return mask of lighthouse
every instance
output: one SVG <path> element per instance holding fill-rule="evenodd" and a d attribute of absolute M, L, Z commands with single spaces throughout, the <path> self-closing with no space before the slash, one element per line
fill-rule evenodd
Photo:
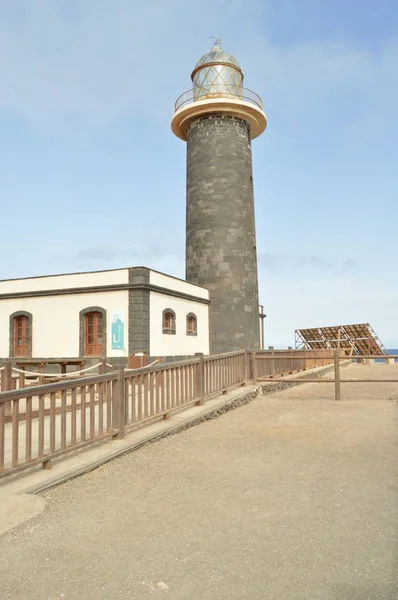
<path fill-rule="evenodd" d="M 218 39 L 209 52 L 200 58 L 191 74 L 192 88 L 177 99 L 171 125 L 173 133 L 187 143 L 186 230 L 186 281 L 207 288 L 210 292 L 210 352 L 214 354 L 260 347 L 259 301 L 251 141 L 264 132 L 267 122 L 261 98 L 255 93 L 243 87 L 243 72 L 237 60 L 222 48 Z"/>

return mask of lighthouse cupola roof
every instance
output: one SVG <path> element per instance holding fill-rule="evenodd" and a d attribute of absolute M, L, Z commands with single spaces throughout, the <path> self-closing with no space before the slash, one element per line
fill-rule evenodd
<path fill-rule="evenodd" d="M 238 62 L 232 55 L 224 51 L 221 45 L 221 41 L 217 39 L 210 51 L 202 56 L 197 63 L 193 71 L 191 76 L 194 88 L 195 99 L 218 96 L 227 96 L 240 97 L 242 92 L 243 84 L 243 74 Z"/>
<path fill-rule="evenodd" d="M 227 64 L 232 65 L 236 67 L 240 70 L 240 66 L 238 61 L 230 54 L 224 51 L 221 45 L 221 40 L 217 38 L 212 47 L 210 51 L 203 55 L 198 61 L 195 66 L 194 71 L 199 68 L 203 66 L 216 63 L 221 64 Z"/>

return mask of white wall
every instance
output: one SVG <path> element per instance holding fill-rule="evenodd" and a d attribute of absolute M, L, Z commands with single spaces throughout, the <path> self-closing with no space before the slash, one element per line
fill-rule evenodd
<path fill-rule="evenodd" d="M 117 291 L 39 296 L 28 298 L 0 299 L 0 357 L 9 357 L 9 316 L 16 311 L 27 311 L 33 314 L 32 357 L 79 357 L 79 312 L 90 306 L 99 306 L 107 311 L 107 357 L 128 357 L 128 291 Z M 192 355 L 198 352 L 209 354 L 209 342 L 208 305 L 151 291 L 150 296 L 150 355 Z M 129 269 L 116 270 L 90 273 L 83 273 L 0 281 L 0 294 L 41 291 L 106 285 L 127 284 L 129 279 Z M 206 299 L 210 296 L 208 290 L 154 271 L 150 271 L 150 284 Z M 121 310 L 124 314 L 124 350 L 111 350 L 111 327 L 113 315 Z M 176 314 L 177 331 L 175 335 L 162 334 L 162 311 L 170 307 Z M 186 336 L 186 315 L 190 312 L 194 313 L 198 320 L 198 336 Z"/>
<path fill-rule="evenodd" d="M 109 285 L 128 283 L 129 277 L 129 273 L 128 269 L 121 269 L 109 271 L 59 275 L 31 278 L 0 281 L 0 294 L 60 289 Z"/>
<path fill-rule="evenodd" d="M 209 332 L 208 305 L 201 303 L 165 295 L 157 292 L 150 292 L 150 352 L 151 356 L 181 356 L 192 355 L 199 351 L 205 354 L 209 354 Z M 163 334 L 162 312 L 168 308 L 172 309 L 176 314 L 176 335 Z M 188 336 L 186 333 L 186 315 L 191 312 L 197 316 L 198 329 L 197 336 Z M 196 286 L 191 286 L 196 290 Z"/>
<path fill-rule="evenodd" d="M 166 288 L 177 291 L 194 296 L 206 299 L 210 298 L 209 297 L 209 292 L 207 289 L 188 283 L 185 281 L 151 270 L 150 273 L 150 284 Z"/>
<path fill-rule="evenodd" d="M 91 306 L 98 306 L 107 310 L 107 357 L 114 357 L 128 356 L 128 291 L 112 291 L 106 292 L 25 298 L 0 300 L 0 357 L 9 357 L 9 318 L 12 313 L 21 310 L 30 312 L 33 316 L 32 330 L 33 334 L 32 345 L 32 357 L 79 357 L 79 311 Z M 111 326 L 113 314 L 120 311 L 124 311 L 124 350 L 111 350 Z M 27 289 L 24 284 L 28 280 L 22 280 L 23 290 Z M 99 284 L 104 284 L 103 278 Z"/>

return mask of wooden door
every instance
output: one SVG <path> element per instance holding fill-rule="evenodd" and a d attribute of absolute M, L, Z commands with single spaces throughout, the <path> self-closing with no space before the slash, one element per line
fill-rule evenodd
<path fill-rule="evenodd" d="M 29 319 L 27 316 L 19 316 L 14 318 L 14 357 L 29 357 L 30 352 L 29 343 L 30 334 Z"/>
<path fill-rule="evenodd" d="M 92 312 L 85 315 L 85 356 L 96 356 L 101 357 L 103 354 L 103 323 L 102 314 L 98 312 Z"/>

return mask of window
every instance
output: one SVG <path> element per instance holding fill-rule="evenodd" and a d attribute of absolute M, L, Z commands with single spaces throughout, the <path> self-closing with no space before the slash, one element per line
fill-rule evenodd
<path fill-rule="evenodd" d="M 10 320 L 10 357 L 31 357 L 32 353 L 32 315 L 29 313 L 22 310 L 11 315 Z"/>
<path fill-rule="evenodd" d="M 14 318 L 14 334 L 15 356 L 28 356 L 29 352 L 29 320 L 27 316 L 19 316 Z"/>
<path fill-rule="evenodd" d="M 186 320 L 187 330 L 187 335 L 196 336 L 197 334 L 197 317 L 193 313 L 189 313 L 187 316 Z"/>
<path fill-rule="evenodd" d="M 103 331 L 103 316 L 101 312 L 93 311 L 85 314 L 85 345 L 84 352 L 85 356 L 102 356 L 104 348 Z"/>
<path fill-rule="evenodd" d="M 163 321 L 162 325 L 164 334 L 175 334 L 176 332 L 176 321 L 175 312 L 171 309 L 165 309 L 163 312 L 163 317 L 162 321 Z"/>

